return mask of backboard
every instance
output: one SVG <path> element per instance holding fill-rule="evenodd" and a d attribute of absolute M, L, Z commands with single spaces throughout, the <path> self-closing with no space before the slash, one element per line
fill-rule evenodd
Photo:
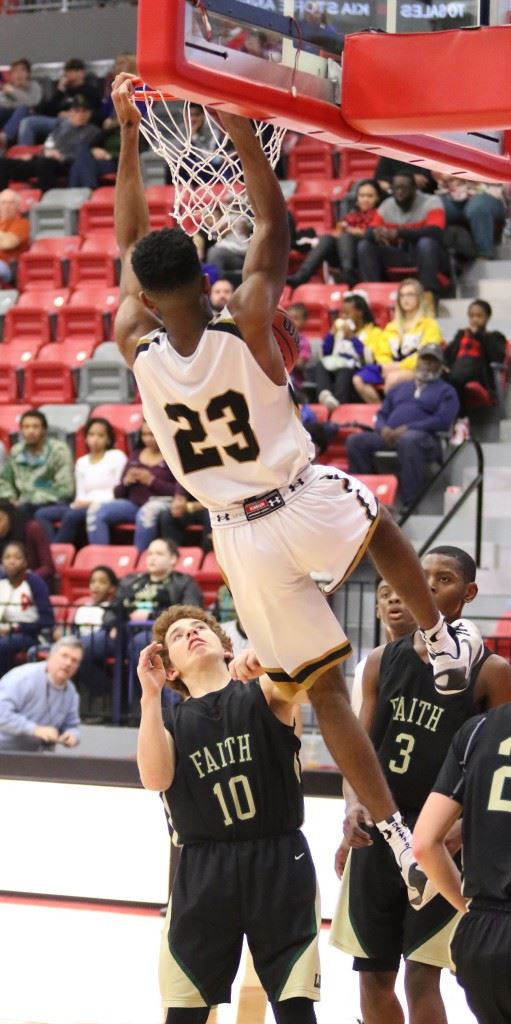
<path fill-rule="evenodd" d="M 464 142 L 429 133 L 511 127 L 511 87 L 497 90 L 498 101 L 493 103 L 490 119 L 480 102 L 473 119 L 466 100 L 467 84 L 483 82 L 494 63 L 495 32 L 500 33 L 498 67 L 504 67 L 511 27 L 407 35 L 407 76 L 411 66 L 422 91 L 422 103 L 408 102 L 408 78 L 393 67 L 392 88 L 388 87 L 390 60 L 385 68 L 385 50 L 403 37 L 364 31 L 344 37 L 355 28 L 379 29 L 378 19 L 387 24 L 387 7 L 376 0 L 204 0 L 139 0 L 137 63 L 143 81 L 174 96 L 271 122 L 334 145 L 363 148 L 381 156 L 394 156 L 447 173 L 459 174 L 482 180 L 511 181 L 511 160 L 498 153 L 499 142 L 490 152 Z M 472 61 L 479 48 L 471 44 L 471 64 L 464 57 L 465 38 L 484 32 L 480 76 Z M 456 63 L 441 62 L 445 37 L 456 38 Z M 436 53 L 436 68 L 445 68 L 437 87 L 427 67 Z M 369 61 L 374 56 L 379 73 L 367 75 L 360 53 Z M 370 125 L 367 116 L 368 98 L 374 101 Z"/>

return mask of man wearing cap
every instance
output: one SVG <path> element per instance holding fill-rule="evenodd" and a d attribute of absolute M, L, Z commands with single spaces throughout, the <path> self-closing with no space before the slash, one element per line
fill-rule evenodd
<path fill-rule="evenodd" d="M 405 509 L 413 504 L 426 482 L 428 464 L 434 461 L 441 461 L 441 447 L 438 433 L 450 430 L 458 414 L 459 402 L 455 389 L 442 378 L 445 363 L 440 345 L 424 345 L 420 350 L 414 379 L 397 385 L 387 393 L 377 417 L 374 431 L 352 434 L 348 439 L 347 448 L 349 463 L 349 472 L 355 475 L 374 473 L 374 454 L 378 451 L 396 450 L 398 457 L 401 501 Z"/>
<path fill-rule="evenodd" d="M 0 188 L 4 188 L 10 180 L 24 181 L 35 177 L 39 188 L 44 192 L 57 186 L 62 177 L 67 177 L 74 160 L 79 157 L 79 151 L 85 147 L 90 149 L 100 137 L 100 129 L 91 123 L 92 111 L 90 100 L 81 94 L 74 97 L 66 117 L 59 119 L 44 143 L 43 152 L 26 160 L 4 157 L 0 159 Z"/>

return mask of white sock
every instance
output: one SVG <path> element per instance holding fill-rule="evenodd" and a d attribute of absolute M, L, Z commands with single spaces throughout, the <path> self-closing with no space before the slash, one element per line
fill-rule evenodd
<path fill-rule="evenodd" d="M 428 648 L 432 650 L 435 654 L 442 653 L 456 653 L 456 645 L 448 630 L 446 620 L 441 614 L 436 624 L 432 627 L 428 629 L 421 629 L 420 632 Z"/>
<path fill-rule="evenodd" d="M 376 822 L 376 826 L 393 851 L 397 864 L 401 869 L 404 860 L 409 861 L 412 856 L 412 837 L 409 829 L 403 821 L 400 811 L 396 811 L 392 816 L 380 822 Z"/>

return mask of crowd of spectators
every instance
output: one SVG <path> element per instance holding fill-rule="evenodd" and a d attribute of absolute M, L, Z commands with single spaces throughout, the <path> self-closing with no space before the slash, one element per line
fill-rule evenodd
<path fill-rule="evenodd" d="M 469 416 L 475 387 L 496 402 L 495 364 L 503 364 L 508 356 L 505 335 L 490 329 L 491 306 L 478 298 L 468 305 L 466 325 L 447 338 L 436 317 L 439 299 L 453 272 L 453 259 L 491 259 L 508 212 L 505 188 L 451 178 L 386 158 L 379 161 L 371 175 L 347 183 L 337 208 L 336 226 L 322 234 L 290 220 L 292 240 L 302 254 L 292 263 L 283 302 L 299 333 L 299 355 L 290 379 L 315 443 L 317 457 L 328 463 L 330 439 L 336 435 L 335 411 L 346 403 L 377 405 L 375 425 L 348 437 L 345 467 L 361 475 L 378 471 L 377 452 L 393 451 L 397 458 L 401 509 L 411 507 L 423 486 L 430 463 L 443 458 L 439 435 L 450 432 L 458 415 Z M 34 408 L 21 415 L 18 438 L 8 452 L 0 441 L 0 673 L 13 671 L 29 650 L 46 648 L 68 628 L 55 622 L 49 595 L 59 587 L 50 544 L 116 544 L 119 528 L 133 527 L 132 543 L 147 560 L 144 570 L 118 580 L 110 567 L 99 564 L 91 574 L 88 599 L 73 611 L 72 625 L 84 645 L 73 671 L 91 706 L 110 688 L 108 661 L 118 652 L 120 627 L 128 666 L 130 699 L 137 693 L 135 663 L 148 634 L 148 623 L 170 602 L 201 604 L 204 599 L 195 579 L 175 570 L 179 548 L 200 544 L 206 553 L 212 544 L 208 512 L 175 481 L 146 422 L 125 451 L 117 446 L 115 433 L 107 418 L 91 415 L 83 430 L 86 453 L 75 459 L 67 440 L 52 435 L 43 412 Z M 28 60 L 16 59 L 0 80 L 0 288 L 15 285 L 19 258 L 30 246 L 28 217 L 21 212 L 22 187 L 27 183 L 43 191 L 65 185 L 92 189 L 115 176 L 121 137 L 109 93 L 115 73 L 134 70 L 133 54 L 119 54 L 106 80 L 101 80 L 77 57 L 68 58 L 57 82 L 34 78 Z M 195 237 L 204 271 L 210 275 L 212 312 L 223 311 L 240 279 L 251 230 L 250 222 L 219 240 L 200 232 Z M 311 280 L 340 284 L 340 299 L 321 338 L 311 330 L 310 306 L 293 291 Z M 395 281 L 395 297 L 386 319 L 373 311 L 365 283 Z M 217 142 L 199 106 L 190 106 L 193 145 L 214 151 Z"/>

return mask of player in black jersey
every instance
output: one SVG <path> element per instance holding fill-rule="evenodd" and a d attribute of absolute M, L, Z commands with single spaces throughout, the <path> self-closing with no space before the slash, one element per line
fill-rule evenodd
<path fill-rule="evenodd" d="M 159 791 L 182 851 L 163 934 L 160 962 L 160 984 L 163 1004 L 167 1009 L 166 1024 L 204 1024 L 213 1005 L 230 1000 L 230 989 L 239 965 L 243 939 L 246 935 L 260 981 L 269 996 L 277 1024 L 315 1024 L 314 1001 L 319 998 L 318 935 L 320 920 L 315 871 L 302 829 L 304 805 L 298 754 L 300 743 L 294 732 L 293 709 L 266 676 L 245 685 L 230 678 L 227 662 L 232 656 L 230 641 L 213 617 L 193 606 L 174 606 L 156 620 L 153 629 L 154 642 L 142 651 L 138 669 L 142 692 L 137 760 L 144 787 Z M 184 700 L 170 709 L 165 726 L 162 718 L 161 693 L 166 683 L 183 694 Z"/>
<path fill-rule="evenodd" d="M 401 957 L 405 959 L 405 986 L 410 1023 L 427 1020 L 434 1024 L 445 1024 L 446 1018 L 439 987 L 441 967 L 449 965 L 448 940 L 455 911 L 440 895 L 418 913 L 410 912 L 403 886 L 393 860 L 365 808 L 361 807 L 353 791 L 346 785 L 347 811 L 346 834 L 353 848 L 344 875 L 340 901 L 332 925 L 331 942 L 354 957 L 354 969 L 359 971 L 361 1005 L 365 1024 L 402 1024 L 404 1016 L 394 988 Z M 511 667 L 502 659 L 486 650 L 465 692 L 448 698 L 436 691 L 422 640 L 418 632 L 376 649 L 368 657 L 362 681 L 363 697 L 360 718 L 372 737 L 385 775 L 404 819 L 412 827 L 432 787 L 453 735 L 462 723 L 480 711 L 511 701 Z M 436 601 L 448 621 L 460 615 L 464 604 L 477 596 L 475 561 L 462 550 L 452 547 L 433 548 L 423 559 L 423 568 Z M 460 848 L 459 828 L 450 837 L 451 853 Z"/>
<path fill-rule="evenodd" d="M 504 705 L 464 724 L 454 738 L 440 773 L 419 817 L 414 834 L 414 849 L 424 868 L 446 900 L 463 913 L 451 941 L 451 953 L 459 983 L 464 988 L 468 1004 L 480 1024 L 508 1024 L 511 1020 L 511 739 L 511 705 Z M 462 812 L 463 882 L 445 846 L 445 838 Z"/>

